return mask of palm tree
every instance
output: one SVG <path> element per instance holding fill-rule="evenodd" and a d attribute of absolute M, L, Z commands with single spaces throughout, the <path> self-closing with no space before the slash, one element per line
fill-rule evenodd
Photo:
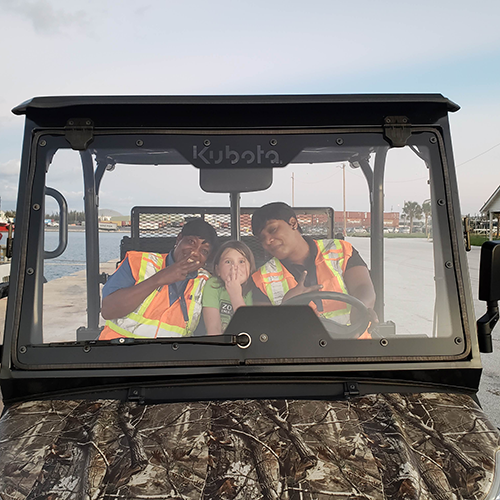
<path fill-rule="evenodd" d="M 428 238 L 428 232 L 428 220 L 431 215 L 431 201 L 432 200 L 428 199 L 422 203 L 422 209 L 424 214 L 425 220 L 425 233 Z"/>
<path fill-rule="evenodd" d="M 414 219 L 420 219 L 422 215 L 423 211 L 421 205 L 416 202 L 409 201 L 405 202 L 402 213 L 409 218 L 410 224 L 410 234 L 413 233 L 413 223 Z"/>

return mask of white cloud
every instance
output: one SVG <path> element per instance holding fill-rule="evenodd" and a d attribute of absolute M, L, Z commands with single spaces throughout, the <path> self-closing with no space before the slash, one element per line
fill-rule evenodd
<path fill-rule="evenodd" d="M 327 0 L 312 0 L 306 4 L 297 0 L 256 0 L 244 2 L 225 0 L 175 2 L 171 1 L 91 0 L 77 3 L 64 0 L 0 0 L 0 43 L 5 49 L 0 54 L 0 65 L 3 75 L 0 103 L 0 172 L 4 176 L 14 167 L 9 161 L 18 153 L 24 119 L 11 116 L 10 108 L 35 95 L 100 94 L 200 94 L 382 92 L 441 92 L 461 104 L 464 109 L 451 119 L 457 165 L 498 143 L 495 124 L 497 93 L 492 84 L 488 92 L 481 92 L 480 82 L 499 80 L 493 75 L 500 67 L 494 59 L 500 50 L 500 32 L 497 27 L 500 10 L 500 2 L 493 0 L 470 2 L 421 0 L 419 6 L 395 0 L 343 2 Z M 497 149 L 458 169 L 464 211 L 475 211 L 489 194 L 490 186 L 498 185 Z M 49 170 L 49 181 L 72 191 L 71 182 L 82 174 L 76 163 Z M 156 190 L 156 186 L 148 186 L 140 193 L 147 201 Z M 479 110 L 474 104 L 481 100 L 489 105 Z M 473 60 L 481 60 L 483 66 L 468 67 Z M 121 192 L 123 205 L 131 194 Z M 449 73 L 452 62 L 455 73 Z M 481 168 L 481 180 L 476 174 Z"/>
<path fill-rule="evenodd" d="M 19 174 L 20 168 L 20 161 L 17 159 L 13 159 L 6 162 L 0 164 L 0 175 L 3 179 L 5 176 L 9 177 L 13 177 L 17 178 Z"/>
<path fill-rule="evenodd" d="M 81 10 L 70 12 L 66 9 L 54 8 L 53 4 L 47 0 L 0 0 L 0 6 L 5 11 L 9 11 L 27 19 L 32 25 L 36 33 L 44 35 L 55 35 L 69 30 L 75 27 L 86 27 L 88 24 L 88 17 L 85 11 Z"/>
<path fill-rule="evenodd" d="M 10 210 L 15 209 L 17 199 L 19 171 L 20 163 L 18 159 L 13 159 L 0 164 L 0 190 L 1 206 L 3 210 Z"/>

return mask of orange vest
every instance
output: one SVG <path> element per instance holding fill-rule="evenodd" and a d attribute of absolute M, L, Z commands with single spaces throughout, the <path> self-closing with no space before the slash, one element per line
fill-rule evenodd
<path fill-rule="evenodd" d="M 348 294 L 343 277 L 348 260 L 352 254 L 352 245 L 346 241 L 334 239 L 335 240 L 314 240 L 318 250 L 315 261 L 318 284 L 324 285 L 321 291 L 332 291 Z M 257 287 L 267 295 L 273 305 L 280 305 L 286 293 L 297 285 L 295 278 L 282 264 L 277 258 L 272 258 L 257 271 L 252 277 Z M 350 320 L 350 314 L 351 306 L 337 301 L 328 300 L 323 302 L 323 312 L 319 313 L 313 302 L 311 305 L 318 315 L 323 318 L 332 319 L 341 324 L 348 324 Z"/>
<path fill-rule="evenodd" d="M 100 335 L 99 340 L 108 340 L 119 337 L 138 338 L 177 337 L 191 336 L 198 325 L 202 308 L 202 289 L 211 275 L 203 269 L 199 269 L 197 277 L 188 281 L 184 293 L 189 319 L 185 321 L 179 300 L 170 306 L 169 293 L 169 286 L 165 285 L 151 293 L 137 308 L 125 317 L 106 321 L 106 325 Z M 127 256 L 130 267 L 137 284 L 147 279 L 164 268 L 166 259 L 168 254 L 164 254 L 141 252 L 128 252 Z"/>

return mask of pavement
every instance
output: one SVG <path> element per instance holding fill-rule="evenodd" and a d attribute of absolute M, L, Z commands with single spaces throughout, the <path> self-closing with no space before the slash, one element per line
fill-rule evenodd
<path fill-rule="evenodd" d="M 433 247 L 432 242 L 425 239 L 395 238 L 385 240 L 385 320 L 390 319 L 411 329 L 418 323 L 425 326 L 425 321 L 432 322 L 434 295 L 434 266 L 432 252 Z M 493 354 L 481 354 L 483 369 L 478 395 L 480 403 L 488 418 L 496 427 L 500 428 L 500 322 L 493 331 Z M 486 304 L 478 299 L 479 281 L 479 268 L 481 248 L 474 246 L 467 255 L 476 319 L 482 316 L 486 311 Z M 364 258 L 369 254 L 370 238 L 347 238 Z"/>
<path fill-rule="evenodd" d="M 493 423 L 500 429 L 500 324 L 498 324 L 492 333 L 493 341 L 493 353 L 489 354 L 481 354 L 483 369 L 478 395 L 479 400 L 483 409 Z M 474 302 L 476 315 L 476 319 L 481 317 L 486 311 L 486 303 L 478 300 L 479 277 L 480 247 L 472 247 L 471 252 L 468 252 L 469 271 L 474 298 Z"/>
<path fill-rule="evenodd" d="M 433 243 L 425 239 L 394 238 L 385 240 L 385 319 L 396 321 L 398 333 L 409 333 L 422 331 L 432 336 L 435 286 L 434 280 Z M 44 319 L 45 331 L 51 330 L 50 339 L 45 337 L 44 341 L 75 341 L 75 335 L 67 334 L 85 323 L 86 318 L 85 301 L 85 270 L 70 276 L 48 282 L 45 286 Z M 478 397 L 485 412 L 493 424 L 500 428 L 500 325 L 493 332 L 494 353 L 490 354 L 482 354 L 483 372 L 479 389 Z M 485 304 L 477 299 L 479 278 L 479 267 L 480 247 L 474 247 L 467 253 L 476 317 L 482 316 L 486 309 Z M 369 238 L 350 238 L 349 241 L 356 247 L 368 264 L 369 246 Z M 6 299 L 0 299 L 0 341 L 3 336 L 3 328 Z M 101 272 L 113 273 L 115 262 L 101 264 Z"/>

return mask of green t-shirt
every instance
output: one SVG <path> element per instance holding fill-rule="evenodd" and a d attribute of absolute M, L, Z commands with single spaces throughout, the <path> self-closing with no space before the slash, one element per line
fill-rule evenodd
<path fill-rule="evenodd" d="M 217 277 L 211 277 L 204 286 L 202 302 L 203 307 L 209 307 L 219 309 L 223 333 L 226 328 L 234 313 L 230 298 L 228 293 L 224 286 L 222 285 Z M 246 305 L 250 306 L 253 305 L 252 292 L 251 290 L 243 297 Z"/>

